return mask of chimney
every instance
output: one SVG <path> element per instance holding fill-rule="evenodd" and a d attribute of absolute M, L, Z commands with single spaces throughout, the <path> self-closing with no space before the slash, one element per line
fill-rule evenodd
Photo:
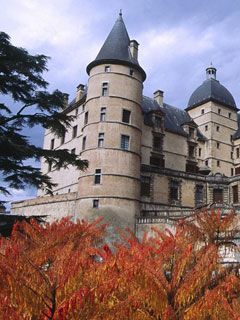
<path fill-rule="evenodd" d="M 83 84 L 79 84 L 77 87 L 76 100 L 77 103 L 83 96 L 84 92 L 85 87 L 84 89 L 85 86 Z"/>
<path fill-rule="evenodd" d="M 131 54 L 134 59 L 138 60 L 138 47 L 139 43 L 135 40 L 130 40 L 130 50 Z"/>
<path fill-rule="evenodd" d="M 68 107 L 68 104 L 69 94 L 65 93 L 64 96 L 64 109 Z"/>
<path fill-rule="evenodd" d="M 161 106 L 163 106 L 163 96 L 164 92 L 162 90 L 158 90 L 154 92 L 154 100 Z"/>

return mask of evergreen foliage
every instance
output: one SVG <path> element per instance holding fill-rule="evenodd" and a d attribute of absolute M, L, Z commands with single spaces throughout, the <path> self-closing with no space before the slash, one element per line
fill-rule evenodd
<path fill-rule="evenodd" d="M 65 114 L 62 110 L 65 106 L 65 94 L 57 90 L 51 93 L 47 92 L 48 82 L 43 78 L 43 74 L 47 69 L 47 65 L 48 57 L 44 55 L 31 55 L 25 49 L 17 47 L 11 44 L 9 36 L 5 32 L 0 32 L 0 92 L 2 96 L 6 95 L 10 103 L 0 103 L 0 173 L 3 177 L 4 186 L 0 184 L 0 193 L 9 194 L 9 188 L 19 189 L 27 185 L 45 189 L 49 194 L 54 184 L 48 175 L 42 173 L 39 168 L 26 164 L 26 160 L 32 159 L 38 160 L 42 157 L 56 169 L 72 165 L 81 170 L 86 167 L 87 162 L 82 160 L 76 155 L 70 153 L 67 149 L 55 150 L 47 150 L 31 144 L 29 137 L 25 136 L 22 131 L 24 127 L 30 129 L 39 124 L 45 129 L 52 131 L 58 137 L 62 137 L 67 129 L 71 126 L 72 117 Z M 17 105 L 19 108 L 15 111 Z"/>

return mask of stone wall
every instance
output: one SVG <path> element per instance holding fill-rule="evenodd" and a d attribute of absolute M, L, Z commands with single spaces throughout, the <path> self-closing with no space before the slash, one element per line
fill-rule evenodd
<path fill-rule="evenodd" d="M 35 216 L 33 215 L 39 216 L 39 215 L 43 216 L 47 215 L 46 219 L 50 222 L 63 217 L 68 216 L 75 218 L 76 200 L 76 192 L 69 193 L 60 195 L 39 197 L 29 200 L 13 202 L 11 209 L 11 213 L 14 214 L 29 216 Z"/>

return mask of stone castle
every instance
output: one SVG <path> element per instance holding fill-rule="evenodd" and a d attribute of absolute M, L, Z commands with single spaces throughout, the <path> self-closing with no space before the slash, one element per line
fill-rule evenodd
<path fill-rule="evenodd" d="M 12 213 L 31 215 L 47 214 L 53 219 L 68 215 L 85 218 L 103 215 L 113 224 L 119 226 L 128 226 L 139 229 L 139 226 L 170 221 L 187 214 L 197 207 L 207 206 L 216 203 L 238 207 L 239 201 L 240 167 L 240 127 L 237 107 L 232 95 L 216 78 L 216 68 L 211 65 L 206 70 L 206 79 L 192 94 L 185 110 L 179 109 L 164 102 L 162 90 L 157 90 L 152 98 L 143 95 L 143 84 L 147 75 L 138 62 L 138 42 L 130 39 L 120 12 L 118 18 L 97 56 L 87 67 L 89 78 L 87 87 L 81 84 L 77 87 L 76 97 L 62 112 L 76 116 L 72 126 L 61 139 L 53 136 L 52 132 L 46 131 L 44 138 L 44 148 L 54 149 L 65 148 L 89 161 L 89 168 L 82 173 L 71 167 L 57 171 L 48 163 L 41 161 L 42 172 L 47 174 L 58 184 L 54 191 L 54 196 L 46 196 L 40 189 L 36 199 L 12 203 Z"/>

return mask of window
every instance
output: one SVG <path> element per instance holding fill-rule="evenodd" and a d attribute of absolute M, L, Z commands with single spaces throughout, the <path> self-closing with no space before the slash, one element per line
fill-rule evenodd
<path fill-rule="evenodd" d="M 201 157 L 201 150 L 202 152 L 201 148 L 199 148 L 198 153 L 199 157 Z"/>
<path fill-rule="evenodd" d="M 213 202 L 218 203 L 222 203 L 223 201 L 223 189 L 213 189 Z"/>
<path fill-rule="evenodd" d="M 208 166 L 208 160 L 205 160 L 205 166 Z"/>
<path fill-rule="evenodd" d="M 72 136 L 72 138 L 75 138 L 77 135 L 77 125 L 73 127 Z"/>
<path fill-rule="evenodd" d="M 195 147 L 191 145 L 189 145 L 188 148 L 188 155 L 190 158 L 194 158 L 195 156 Z"/>
<path fill-rule="evenodd" d="M 95 185 L 96 184 L 100 184 L 101 182 L 101 169 L 96 169 L 95 171 L 94 180 Z"/>
<path fill-rule="evenodd" d="M 161 128 L 162 126 L 162 118 L 158 116 L 155 116 L 154 121 L 154 126 L 157 128 Z"/>
<path fill-rule="evenodd" d="M 208 131 L 208 125 L 205 125 L 205 131 Z"/>
<path fill-rule="evenodd" d="M 129 141 L 130 137 L 126 135 L 121 135 L 121 149 L 124 150 L 128 150 L 129 148 Z"/>
<path fill-rule="evenodd" d="M 123 108 L 122 117 L 122 122 L 126 123 L 130 123 L 130 119 L 131 111 L 124 109 Z"/>
<path fill-rule="evenodd" d="M 133 69 L 130 69 L 129 72 L 130 76 L 133 76 L 134 72 Z"/>
<path fill-rule="evenodd" d="M 84 119 L 84 124 L 85 126 L 88 122 L 88 112 L 89 111 L 85 112 Z"/>
<path fill-rule="evenodd" d="M 49 173 L 52 169 L 52 161 L 49 161 L 48 164 L 48 171 Z"/>
<path fill-rule="evenodd" d="M 61 138 L 61 142 L 60 140 L 61 145 L 64 144 L 65 140 L 65 136 L 66 134 L 65 131 Z"/>
<path fill-rule="evenodd" d="M 186 163 L 186 167 L 185 168 L 186 172 L 192 173 L 196 173 L 198 172 L 198 168 L 197 164 L 191 161 L 187 161 Z"/>
<path fill-rule="evenodd" d="M 230 120 L 231 118 L 231 113 L 228 113 L 228 116 Z"/>
<path fill-rule="evenodd" d="M 171 180 L 170 185 L 170 200 L 179 200 L 179 181 L 173 180 Z"/>
<path fill-rule="evenodd" d="M 220 162 L 221 161 L 217 160 L 217 167 L 220 167 Z"/>
<path fill-rule="evenodd" d="M 108 96 L 108 82 L 103 82 L 102 85 L 102 96 Z"/>
<path fill-rule="evenodd" d="M 106 107 L 102 107 L 100 113 L 100 121 L 106 121 Z"/>
<path fill-rule="evenodd" d="M 238 185 L 236 185 L 232 187 L 233 201 L 233 203 L 238 203 Z"/>
<path fill-rule="evenodd" d="M 85 150 L 86 146 L 86 136 L 84 136 L 82 140 L 82 150 Z"/>
<path fill-rule="evenodd" d="M 216 127 L 216 131 L 219 132 L 219 128 L 221 127 L 217 126 Z"/>
<path fill-rule="evenodd" d="M 193 139 L 194 137 L 194 132 L 195 132 L 194 128 L 189 127 L 189 138 Z"/>
<path fill-rule="evenodd" d="M 219 107 L 218 112 L 219 116 L 221 113 L 221 109 Z"/>
<path fill-rule="evenodd" d="M 157 135 L 154 135 L 153 138 L 153 150 L 156 151 L 161 152 L 162 150 L 162 137 Z"/>
<path fill-rule="evenodd" d="M 76 152 L 76 148 L 74 148 L 71 150 L 71 154 L 75 154 Z"/>
<path fill-rule="evenodd" d="M 203 109 L 201 109 L 201 114 L 204 114 L 205 110 Z"/>
<path fill-rule="evenodd" d="M 203 198 L 204 192 L 203 194 L 204 189 L 203 185 L 196 185 L 195 195 L 195 199 L 196 205 L 199 205 L 203 203 Z"/>
<path fill-rule="evenodd" d="M 234 174 L 234 170 L 235 169 L 231 168 L 231 176 L 235 175 Z"/>
<path fill-rule="evenodd" d="M 105 66 L 105 72 L 110 72 L 111 71 L 110 66 Z"/>
<path fill-rule="evenodd" d="M 162 168 L 164 168 L 165 164 L 165 162 L 163 158 L 156 156 L 151 156 L 150 159 L 150 165 L 156 166 Z"/>
<path fill-rule="evenodd" d="M 230 135 L 230 141 L 232 142 L 233 139 L 233 135 Z"/>
<path fill-rule="evenodd" d="M 233 159 L 233 152 L 231 152 L 230 155 L 231 155 L 231 159 Z"/>
<path fill-rule="evenodd" d="M 236 150 L 236 157 L 239 158 L 240 154 L 239 150 L 240 150 L 238 147 Z"/>
<path fill-rule="evenodd" d="M 83 105 L 82 108 L 82 112 L 85 112 L 85 105 Z"/>
<path fill-rule="evenodd" d="M 240 173 L 240 167 L 236 167 L 238 168 L 235 168 L 235 175 L 239 175 Z"/>
<path fill-rule="evenodd" d="M 75 116 L 77 116 L 79 112 L 79 109 L 77 107 L 75 110 Z"/>
<path fill-rule="evenodd" d="M 141 176 L 141 196 L 145 196 L 149 197 L 150 195 L 150 184 L 151 178 L 146 176 Z"/>
<path fill-rule="evenodd" d="M 104 133 L 99 133 L 98 138 L 98 147 L 100 148 L 104 146 Z"/>
<path fill-rule="evenodd" d="M 50 149 L 53 150 L 54 148 L 54 144 L 55 140 L 53 139 L 51 139 Z"/>
<path fill-rule="evenodd" d="M 99 199 L 93 199 L 92 205 L 93 203 L 93 208 L 98 208 L 99 206 Z"/>
<path fill-rule="evenodd" d="M 220 143 L 218 141 L 217 143 L 217 149 L 221 148 L 220 147 Z"/>

